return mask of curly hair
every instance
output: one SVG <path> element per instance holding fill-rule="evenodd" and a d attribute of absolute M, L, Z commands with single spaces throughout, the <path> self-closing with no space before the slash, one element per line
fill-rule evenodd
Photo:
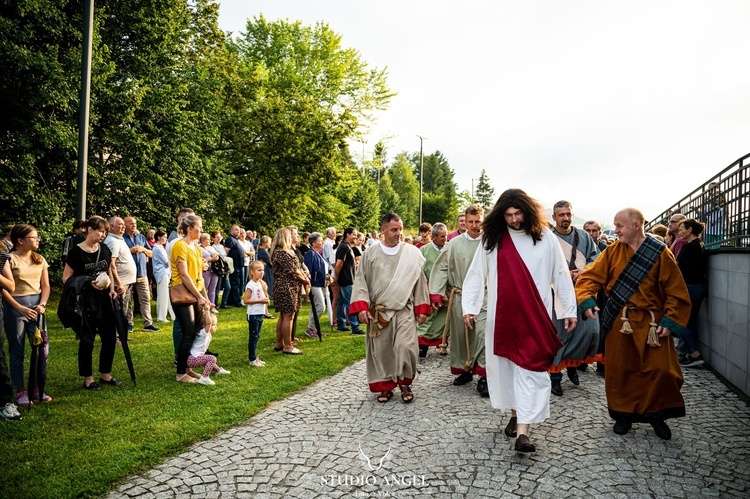
<path fill-rule="evenodd" d="M 505 212 L 511 208 L 520 209 L 524 215 L 524 220 L 521 227 L 527 234 L 532 236 L 534 243 L 541 240 L 543 229 L 549 226 L 545 219 L 541 205 L 522 190 L 513 188 L 502 193 L 490 212 L 484 219 L 482 224 L 483 234 L 483 245 L 486 251 L 491 251 L 502 244 L 502 237 L 508 230 L 508 225 L 505 219 Z"/>

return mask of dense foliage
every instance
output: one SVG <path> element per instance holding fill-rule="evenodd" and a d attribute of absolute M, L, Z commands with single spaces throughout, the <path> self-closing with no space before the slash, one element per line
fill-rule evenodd
<path fill-rule="evenodd" d="M 352 160 L 347 142 L 365 133 L 375 111 L 385 110 L 394 94 L 388 87 L 386 69 L 370 68 L 355 49 L 343 47 L 341 37 L 322 22 L 310 27 L 291 21 L 268 21 L 261 15 L 248 21 L 245 33 L 229 38 L 218 28 L 218 4 L 213 0 L 123 0 L 96 3 L 93 48 L 87 214 L 136 216 L 142 227 L 172 228 L 178 207 L 190 206 L 204 218 L 204 228 L 225 228 L 234 221 L 268 234 L 284 223 L 310 230 L 352 224 L 364 230 L 374 228 L 382 211 L 397 210 L 411 228 L 418 223 L 419 171 L 413 156 L 402 152 L 390 166 L 385 162 L 385 145 L 380 144 L 369 175 Z M 0 225 L 25 221 L 36 225 L 45 241 L 42 250 L 54 269 L 59 269 L 59 248 L 75 214 L 82 23 L 81 2 L 66 0 L 0 0 L 0 163 L 5 173 L 0 179 Z M 448 220 L 458 209 L 452 173 L 444 157 L 438 152 L 425 158 L 424 220 Z"/>

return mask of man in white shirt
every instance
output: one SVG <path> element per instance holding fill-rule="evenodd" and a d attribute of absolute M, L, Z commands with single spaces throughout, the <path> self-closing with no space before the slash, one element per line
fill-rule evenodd
<path fill-rule="evenodd" d="M 129 324 L 128 328 L 131 332 L 133 328 L 133 306 L 132 297 L 133 287 L 137 278 L 137 270 L 135 262 L 131 254 L 130 250 L 123 237 L 125 230 L 125 225 L 123 219 L 117 216 L 109 218 L 109 223 L 111 228 L 104 242 L 110 249 L 115 268 L 112 274 L 116 285 L 122 297 L 126 315 Z"/>

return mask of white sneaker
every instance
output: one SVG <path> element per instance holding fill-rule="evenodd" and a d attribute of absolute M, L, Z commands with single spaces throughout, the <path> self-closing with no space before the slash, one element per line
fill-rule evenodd
<path fill-rule="evenodd" d="M 264 366 L 266 365 L 266 362 L 263 361 L 258 358 L 256 359 L 259 360 L 263 367 Z"/>
<path fill-rule="evenodd" d="M 249 361 L 249 364 L 252 366 L 258 367 L 262 367 L 266 364 L 258 358 L 257 358 L 253 361 Z"/>
<path fill-rule="evenodd" d="M 198 383 L 204 385 L 208 386 L 212 386 L 216 384 L 215 383 L 210 377 L 204 377 L 202 376 L 198 381 Z"/>
<path fill-rule="evenodd" d="M 0 409 L 0 415 L 3 419 L 8 420 L 21 420 L 22 417 L 17 408 L 12 402 L 8 402 L 7 404 Z"/>
<path fill-rule="evenodd" d="M 226 375 L 231 374 L 231 372 L 223 368 L 219 368 L 221 369 L 215 374 L 221 374 Z"/>

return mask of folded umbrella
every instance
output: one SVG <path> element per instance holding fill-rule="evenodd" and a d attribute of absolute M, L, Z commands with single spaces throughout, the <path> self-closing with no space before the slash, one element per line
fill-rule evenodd
<path fill-rule="evenodd" d="M 131 379 L 136 387 L 136 377 L 132 360 L 131 354 L 129 350 L 128 339 L 128 323 L 125 315 L 120 297 L 115 298 L 111 299 L 114 313 L 115 325 L 118 337 L 120 340 L 124 356 L 127 364 Z"/>

